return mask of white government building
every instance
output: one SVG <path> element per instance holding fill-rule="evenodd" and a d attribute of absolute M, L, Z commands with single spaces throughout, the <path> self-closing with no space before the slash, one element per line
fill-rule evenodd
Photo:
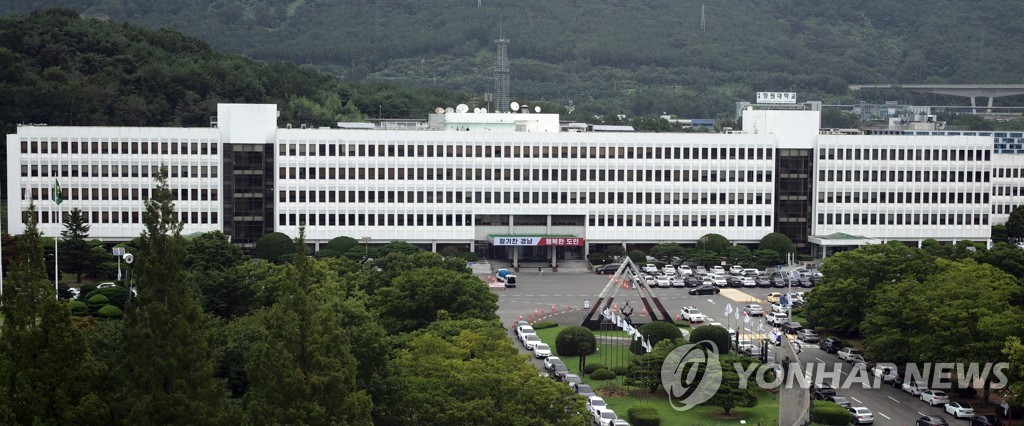
<path fill-rule="evenodd" d="M 737 243 L 755 243 L 773 230 L 790 235 L 802 251 L 822 255 L 822 249 L 896 240 L 918 243 L 924 239 L 988 241 L 992 225 L 1005 222 L 1011 209 L 1024 200 L 1024 155 L 1019 154 L 1020 133 L 926 131 L 895 135 L 841 134 L 820 129 L 819 103 L 787 109 L 746 108 L 742 112 L 743 130 L 723 133 L 634 133 L 618 128 L 560 123 L 557 114 L 457 112 L 431 115 L 427 123 L 380 122 L 377 126 L 339 124 L 342 128 L 279 128 L 276 104 L 220 104 L 211 128 L 85 127 L 23 125 L 7 137 L 9 212 L 27 211 L 29 197 L 36 201 L 40 231 L 50 236 L 60 233 L 58 213 L 80 208 L 91 225 L 91 236 L 106 241 L 126 241 L 142 233 L 141 215 L 159 166 L 166 166 L 185 234 L 222 230 L 237 244 L 250 245 L 265 233 L 276 231 L 295 237 L 304 223 L 308 242 L 318 245 L 343 235 L 374 245 L 402 239 L 434 250 L 453 245 L 491 259 L 526 260 L 579 259 L 610 244 L 696 243 L 705 234 L 718 233 Z M 8 214 L 10 233 L 23 232 L 22 214 Z M 60 181 L 65 202 L 59 208 L 51 200 L 55 179 Z"/>

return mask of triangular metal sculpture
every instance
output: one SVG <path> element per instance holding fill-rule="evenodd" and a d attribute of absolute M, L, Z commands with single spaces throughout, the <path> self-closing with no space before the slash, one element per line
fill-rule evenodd
<path fill-rule="evenodd" d="M 608 282 L 600 294 L 596 304 L 592 305 L 581 325 L 592 330 L 600 330 L 602 318 L 600 312 L 604 309 L 611 309 L 614 301 L 620 290 L 627 292 L 635 291 L 649 314 L 652 321 L 663 321 L 672 323 L 673 319 L 650 286 L 648 286 L 639 269 L 627 256 L 615 274 L 611 276 Z M 627 284 L 624 289 L 623 282 Z"/>

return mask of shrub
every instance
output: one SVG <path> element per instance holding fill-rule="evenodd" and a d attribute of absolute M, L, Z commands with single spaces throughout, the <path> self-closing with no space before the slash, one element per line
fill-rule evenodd
<path fill-rule="evenodd" d="M 606 369 L 599 369 L 590 374 L 590 379 L 600 381 L 607 380 L 611 380 L 617 377 L 616 373 L 610 370 L 605 368 Z"/>
<path fill-rule="evenodd" d="M 123 316 L 123 312 L 115 306 L 111 305 L 105 305 L 97 311 L 96 315 L 103 318 L 120 318 Z"/>
<path fill-rule="evenodd" d="M 593 362 L 591 363 L 587 363 L 584 368 L 583 371 L 584 374 L 590 374 L 597 370 L 602 369 L 608 369 L 605 365 L 599 362 Z"/>
<path fill-rule="evenodd" d="M 99 308 L 100 306 L 109 304 L 110 302 L 109 298 L 102 294 L 95 294 L 90 296 L 87 300 L 89 307 L 94 308 Z"/>
<path fill-rule="evenodd" d="M 591 264 L 596 265 L 602 265 L 609 262 L 609 258 L 606 254 L 598 252 L 592 252 L 589 256 L 589 260 Z"/>
<path fill-rule="evenodd" d="M 725 327 L 710 325 L 705 325 L 695 328 L 690 335 L 690 342 L 698 342 L 708 340 L 715 344 L 719 353 L 728 353 L 731 347 L 731 339 L 728 331 Z"/>
<path fill-rule="evenodd" d="M 77 316 L 86 315 L 88 312 L 88 306 L 84 302 L 77 300 L 72 300 L 67 303 L 67 307 L 72 314 Z"/>
<path fill-rule="evenodd" d="M 653 405 L 641 403 L 634 405 L 627 410 L 627 417 L 630 423 L 635 426 L 660 426 L 660 415 Z"/>
<path fill-rule="evenodd" d="M 89 284 L 82 284 L 80 287 L 80 292 L 79 299 L 83 299 L 93 291 L 97 289 L 98 284 L 91 283 Z"/>
<path fill-rule="evenodd" d="M 90 300 L 93 296 L 102 295 L 108 299 L 108 301 L 104 303 L 112 304 L 116 306 L 124 306 L 127 299 L 128 291 L 125 287 L 119 285 L 117 286 L 104 288 L 95 290 L 86 295 L 86 300 Z"/>
<path fill-rule="evenodd" d="M 583 355 L 588 355 L 596 353 L 596 339 L 592 331 L 582 326 L 572 326 L 564 329 L 557 334 L 555 344 L 557 352 L 559 356 L 581 356 L 581 347 L 583 350 Z"/>
<path fill-rule="evenodd" d="M 559 323 L 552 321 L 539 321 L 534 323 L 530 326 L 536 330 L 551 328 L 557 327 Z"/>
<path fill-rule="evenodd" d="M 813 401 L 811 412 L 811 418 L 814 423 L 825 425 L 845 425 L 849 424 L 851 419 L 849 411 L 835 403 L 824 401 Z"/>
<path fill-rule="evenodd" d="M 644 266 L 647 262 L 647 255 L 643 251 L 639 250 L 631 250 L 628 255 L 631 261 L 639 266 Z"/>
<path fill-rule="evenodd" d="M 254 247 L 253 256 L 258 258 L 267 260 L 271 262 L 277 262 L 283 255 L 296 252 L 296 247 L 291 238 L 282 233 L 277 232 L 273 232 L 264 235 L 257 240 Z M 328 248 L 334 249 L 332 246 Z"/>
<path fill-rule="evenodd" d="M 629 370 L 629 366 L 627 365 L 622 365 L 618 366 L 615 366 L 610 369 L 618 376 L 622 376 L 627 374 Z"/>
<path fill-rule="evenodd" d="M 649 340 L 652 347 L 663 340 L 682 338 L 682 334 L 678 327 L 672 323 L 661 321 L 653 321 L 639 327 L 638 330 L 644 338 Z M 631 342 L 630 347 L 630 351 L 636 354 L 646 353 L 640 344 L 640 340 L 636 339 Z"/>

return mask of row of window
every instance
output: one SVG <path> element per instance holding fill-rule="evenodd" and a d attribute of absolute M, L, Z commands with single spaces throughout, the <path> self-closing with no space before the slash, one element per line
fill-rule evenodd
<path fill-rule="evenodd" d="M 886 149 L 870 148 L 819 148 L 819 160 L 898 160 L 921 161 L 990 161 L 991 151 L 979 149 L 953 149 L 937 148 L 933 149 L 911 148 L 892 148 Z"/>
<path fill-rule="evenodd" d="M 1024 177 L 1024 169 L 1014 168 L 995 168 L 993 171 L 994 177 L 999 178 L 1019 178 Z"/>
<path fill-rule="evenodd" d="M 111 211 L 107 210 L 99 211 L 91 211 L 87 209 L 83 209 L 83 218 L 86 223 L 97 224 L 137 224 L 141 223 L 141 213 L 138 211 Z M 218 212 L 184 212 L 180 211 L 175 213 L 179 222 L 186 224 L 214 224 L 218 223 Z M 35 219 L 37 223 L 45 224 L 50 223 L 58 223 L 58 212 L 54 211 L 46 212 L 41 212 L 37 211 Z M 67 223 L 69 214 L 68 211 L 62 211 L 62 223 Z M 23 219 L 27 224 L 28 214 L 26 210 L 23 214 Z"/>
<path fill-rule="evenodd" d="M 150 188 L 82 188 L 62 188 L 62 196 L 65 201 L 82 200 L 117 201 L 121 200 L 142 201 L 149 199 Z M 171 192 L 174 200 L 191 201 L 218 201 L 218 189 L 172 188 Z M 33 200 L 51 200 L 51 188 L 31 188 L 31 196 Z"/>
<path fill-rule="evenodd" d="M 1013 196 L 1024 195 L 1024 188 L 1020 187 L 998 186 L 993 186 L 993 196 Z"/>
<path fill-rule="evenodd" d="M 131 139 L 110 140 L 93 138 L 88 141 L 80 140 L 69 140 L 62 137 L 60 141 L 50 141 L 31 139 L 21 141 L 21 153 L 64 154 L 164 154 L 175 155 L 179 154 L 190 155 L 218 155 L 218 144 L 209 140 L 204 140 L 200 142 L 180 142 L 172 140 L 171 142 L 161 142 L 149 140 Z"/>
<path fill-rule="evenodd" d="M 160 166 L 156 165 L 80 165 L 76 164 L 54 165 L 22 164 L 20 174 L 24 177 L 111 177 L 141 177 L 150 178 L 156 175 Z M 173 178 L 195 178 L 218 177 L 218 166 L 196 165 L 186 166 L 170 165 L 168 169 L 168 177 Z"/>
<path fill-rule="evenodd" d="M 1010 204 L 1009 205 L 1003 204 L 992 204 L 992 214 L 1010 214 L 1017 207 L 1020 205 Z"/>
<path fill-rule="evenodd" d="M 588 215 L 588 226 L 602 226 L 628 227 L 633 226 L 656 227 L 715 227 L 719 226 L 740 227 L 759 227 L 772 226 L 771 215 L 716 215 L 712 214 L 694 215 L 678 214 L 652 215 L 648 214 L 644 215 L 605 215 Z"/>
<path fill-rule="evenodd" d="M 990 182 L 990 171 L 925 171 L 917 170 L 913 171 L 881 170 L 819 170 L 819 181 L 854 182 L 940 182 L 944 183 L 951 182 Z"/>
<path fill-rule="evenodd" d="M 895 203 L 940 204 L 950 203 L 963 204 L 987 204 L 989 200 L 989 193 L 932 192 L 835 192 L 818 192 L 818 203 L 837 203 L 841 204 L 854 203 Z"/>
<path fill-rule="evenodd" d="M 299 214 L 278 214 L 279 226 L 403 226 L 472 226 L 474 217 L 470 214 L 348 214 L 320 213 Z M 589 226 L 644 227 L 715 227 L 719 226 L 742 227 L 763 227 L 772 225 L 771 215 L 676 215 L 589 215 Z M 477 216 L 477 226 L 486 226 L 481 217 Z"/>
<path fill-rule="evenodd" d="M 465 145 L 433 144 L 429 142 L 404 144 L 378 144 L 361 142 L 351 143 L 338 142 L 326 143 L 294 143 L 287 141 L 279 145 L 279 156 L 362 157 L 465 158 L 546 158 L 579 159 L 652 159 L 773 160 L 773 148 L 755 147 L 662 147 L 551 146 L 511 146 L 495 145 L 489 142 L 469 143 Z"/>
<path fill-rule="evenodd" d="M 279 172 L 279 180 L 298 179 L 385 180 L 437 180 L 458 181 L 467 180 L 490 181 L 586 181 L 609 182 L 620 181 L 629 182 L 772 182 L 772 171 L 756 170 L 664 170 L 656 169 L 628 170 L 529 169 L 433 168 L 378 168 L 352 167 L 348 168 L 320 167 L 280 167 Z"/>
<path fill-rule="evenodd" d="M 660 205 L 665 204 L 741 204 L 764 205 L 771 204 L 772 200 L 771 193 L 707 193 L 597 192 L 558 192 L 436 191 L 311 191 L 281 190 L 279 194 L 279 202 L 340 203 L 432 203 L 457 204 L 471 203 L 554 204 L 632 204 L 636 203 Z"/>
<path fill-rule="evenodd" d="M 831 214 L 818 213 L 818 225 L 951 225 L 988 225 L 988 214 L 968 214 L 958 213 L 942 214 L 934 213 L 930 214 L 910 213 L 869 214 L 863 213 L 859 214 L 841 213 Z"/>

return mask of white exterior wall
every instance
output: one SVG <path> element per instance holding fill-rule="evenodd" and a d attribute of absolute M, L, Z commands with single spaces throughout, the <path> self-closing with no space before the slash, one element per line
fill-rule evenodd
<path fill-rule="evenodd" d="M 1009 217 L 1009 213 L 1015 208 L 1024 204 L 1024 154 L 993 154 L 991 163 L 992 169 L 992 175 L 991 220 L 992 224 L 1005 224 Z"/>
<path fill-rule="evenodd" d="M 880 239 L 919 240 L 933 238 L 941 241 L 968 240 L 985 241 L 990 237 L 989 201 L 991 161 L 985 157 L 991 153 L 992 139 L 981 137 L 951 136 L 892 136 L 820 135 L 815 154 L 815 187 L 812 235 L 827 235 L 838 232 Z M 973 151 L 971 159 L 959 159 L 960 151 Z M 875 178 L 874 173 L 886 173 L 886 179 Z M 887 159 L 881 159 L 882 149 L 889 151 Z M 970 181 L 958 181 L 961 174 L 967 179 L 969 173 Z M 938 172 L 938 180 L 931 176 L 924 175 Z M 877 150 L 880 154 L 878 160 L 872 156 Z M 922 152 L 922 158 L 918 159 L 917 152 Z M 925 157 L 924 150 L 932 151 Z M 895 172 L 896 179 L 888 178 Z M 862 215 L 869 217 L 866 224 Z M 942 159 L 943 151 L 949 156 Z M 843 150 L 841 158 L 837 150 Z"/>
<path fill-rule="evenodd" d="M 143 190 L 152 191 L 157 168 L 163 165 L 170 169 L 169 186 L 179 195 L 187 191 L 175 204 L 180 219 L 185 222 L 183 234 L 222 229 L 220 150 L 217 129 L 190 128 L 85 127 L 21 126 L 16 134 L 8 135 L 8 226 L 13 235 L 25 231 L 19 212 L 28 209 L 24 194 L 26 188 L 32 193 L 40 219 L 38 225 L 42 235 L 55 236 L 64 228 L 57 221 L 58 208 L 51 199 L 55 181 L 59 179 L 65 194 L 64 201 L 58 209 L 66 213 L 75 208 L 82 209 L 90 226 L 90 237 L 103 240 L 124 241 L 138 236 L 142 233 Z M 170 144 L 178 144 L 178 154 L 172 154 Z M 181 144 L 188 144 L 189 154 L 182 154 Z M 116 155 L 109 144 L 119 144 Z M 43 143 L 48 144 L 47 153 L 42 152 Z M 147 144 L 147 154 L 143 154 L 142 144 Z M 195 155 L 191 149 L 193 145 L 199 150 Z M 102 148 L 104 143 L 109 145 L 105 153 Z M 207 201 L 200 199 L 205 190 Z M 126 144 L 128 149 L 126 154 L 122 149 Z M 201 154 L 205 144 L 207 154 Z M 113 191 L 119 192 L 116 201 Z M 116 213 L 118 218 L 115 224 L 113 217 Z M 132 153 L 132 145 L 138 148 Z"/>

